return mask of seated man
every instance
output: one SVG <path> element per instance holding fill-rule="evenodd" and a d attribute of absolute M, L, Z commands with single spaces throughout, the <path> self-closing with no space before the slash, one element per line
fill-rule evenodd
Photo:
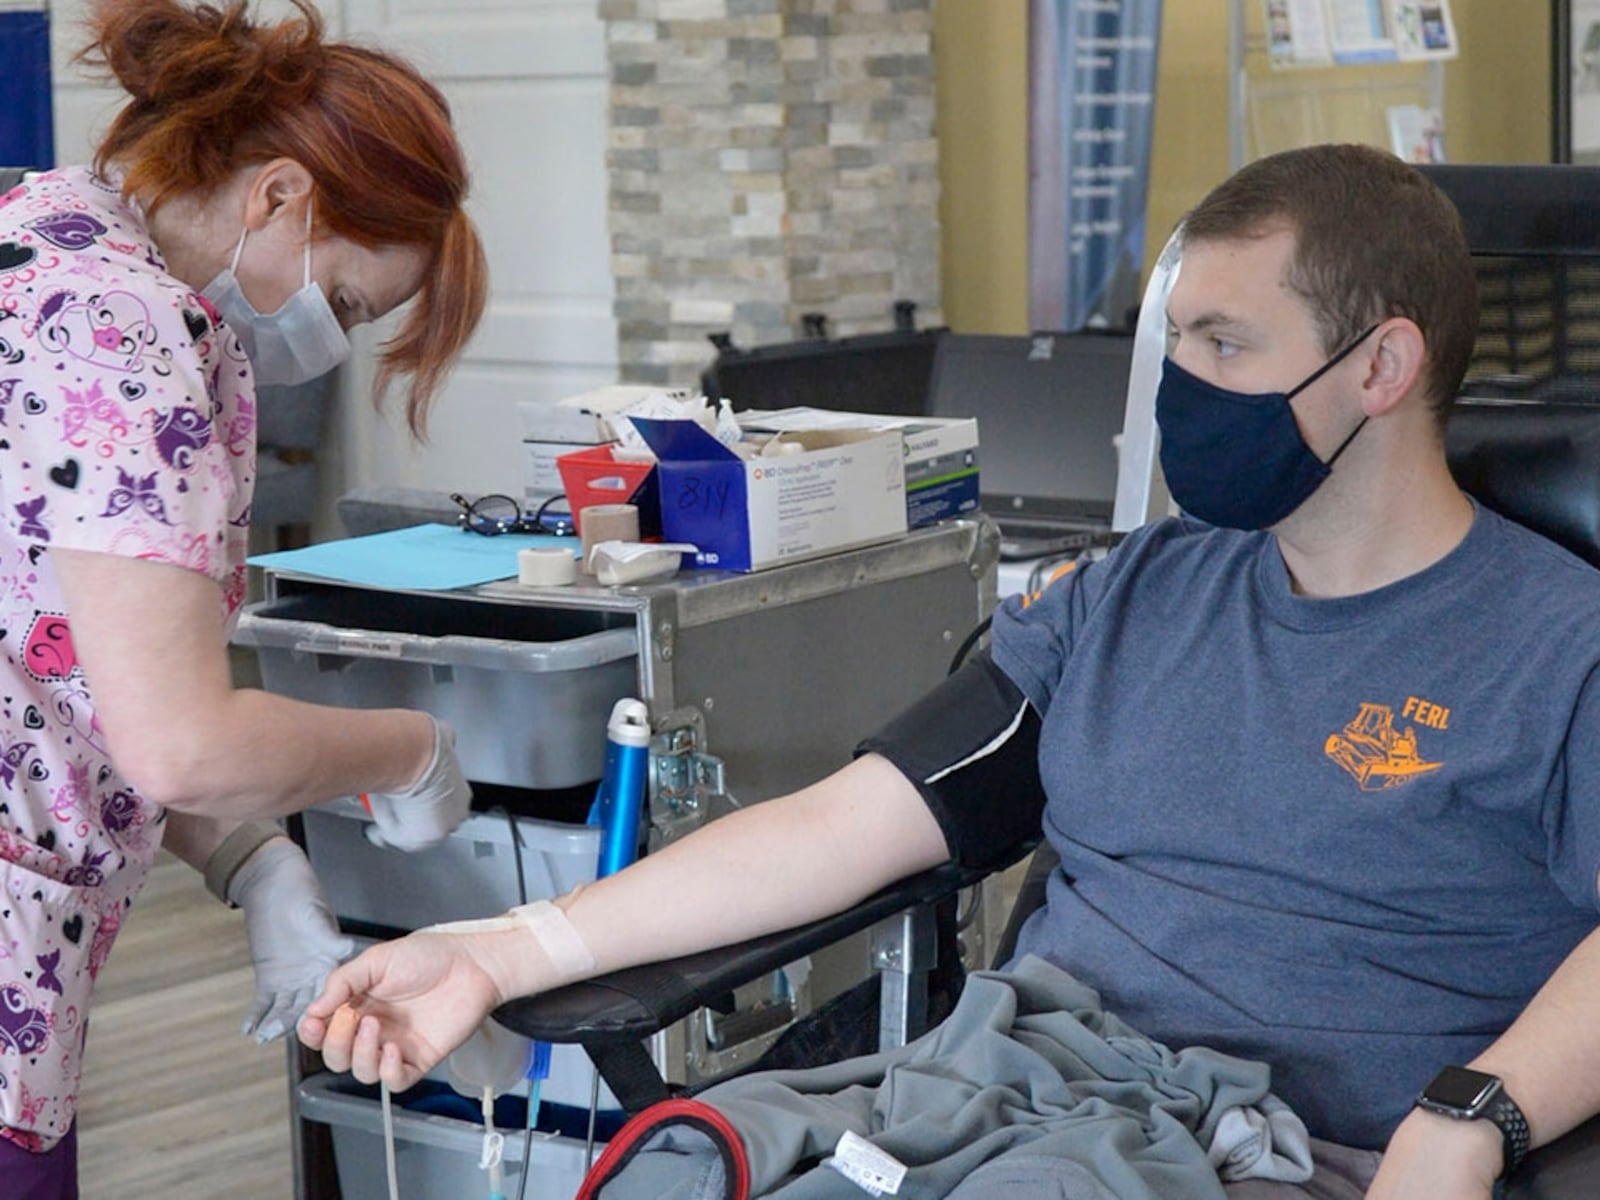
<path fill-rule="evenodd" d="M 1242 1195 L 1486 1198 L 1523 1148 L 1515 1105 L 1540 1145 L 1600 1110 L 1600 940 L 1592 936 L 1600 894 L 1600 572 L 1468 499 L 1448 473 L 1441 429 L 1470 357 L 1478 320 L 1473 272 L 1457 214 L 1431 183 L 1391 156 L 1362 147 L 1321 145 L 1248 165 L 1186 218 L 1182 268 L 1168 303 L 1170 350 L 1157 401 L 1167 482 L 1187 517 L 1153 522 L 1028 605 L 1009 599 L 995 616 L 991 649 L 873 741 L 853 764 L 806 790 L 747 809 L 562 900 L 538 921 L 458 934 L 421 933 L 373 949 L 336 971 L 300 1029 L 332 1067 L 404 1088 L 459 1043 L 496 1004 L 573 978 L 740 940 L 839 910 L 896 879 L 954 857 L 977 862 L 1039 823 L 1063 862 L 1018 946 L 1071 972 L 1132 1026 L 1171 1047 L 1202 1045 L 1271 1064 L 1273 1085 L 1320 1141 L 1311 1185 L 1240 1184 Z M 1412 1104 L 1451 1065 L 1499 1077 L 1509 1101 L 1461 1121 Z"/>

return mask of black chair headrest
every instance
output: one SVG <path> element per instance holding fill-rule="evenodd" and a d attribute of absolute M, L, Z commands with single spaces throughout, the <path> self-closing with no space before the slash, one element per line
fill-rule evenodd
<path fill-rule="evenodd" d="M 1474 255 L 1529 255 L 1590 257 L 1600 254 L 1600 208 L 1594 200 L 1600 189 L 1600 166 L 1567 164 L 1428 164 L 1417 168 L 1437 185 L 1459 210 L 1470 249 Z"/>
<path fill-rule="evenodd" d="M 1600 566 L 1600 404 L 1509 401 L 1465 397 L 1457 401 L 1446 430 L 1446 452 L 1451 471 L 1462 488 L 1488 508 L 1548 538 L 1596 566 Z"/>

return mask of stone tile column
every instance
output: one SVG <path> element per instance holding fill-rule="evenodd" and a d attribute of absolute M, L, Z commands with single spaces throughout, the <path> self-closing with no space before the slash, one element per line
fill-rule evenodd
<path fill-rule="evenodd" d="M 821 312 L 839 336 L 889 329 L 896 300 L 916 302 L 920 327 L 940 323 L 938 159 L 934 125 L 932 0 L 600 0 L 611 71 L 611 118 L 608 150 L 610 223 L 622 378 L 637 382 L 692 384 L 714 353 L 706 334 L 726 330 L 744 348 L 796 338 L 802 313 Z"/>

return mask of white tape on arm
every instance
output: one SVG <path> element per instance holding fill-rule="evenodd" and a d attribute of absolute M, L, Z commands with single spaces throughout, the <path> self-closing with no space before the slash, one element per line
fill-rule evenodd
<path fill-rule="evenodd" d="M 455 922 L 427 927 L 423 932 L 462 933 L 487 933 L 525 929 L 531 933 L 563 982 L 590 977 L 595 973 L 597 963 L 587 944 L 561 908 L 545 899 L 511 909 L 500 917 Z"/>
<path fill-rule="evenodd" d="M 585 978 L 595 973 L 597 962 L 588 945 L 562 909 L 549 901 L 539 901 L 511 909 L 510 914 L 533 932 L 535 938 L 564 978 Z"/>

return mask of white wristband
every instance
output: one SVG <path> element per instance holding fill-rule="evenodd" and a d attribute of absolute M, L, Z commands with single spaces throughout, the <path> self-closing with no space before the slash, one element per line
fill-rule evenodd
<path fill-rule="evenodd" d="M 597 963 L 587 944 L 561 908 L 547 900 L 541 900 L 523 906 L 515 907 L 502 916 L 484 919 L 461 921 L 431 926 L 418 932 L 469 933 L 500 932 L 521 929 L 530 931 L 563 982 L 591 977 L 596 971 Z"/>

